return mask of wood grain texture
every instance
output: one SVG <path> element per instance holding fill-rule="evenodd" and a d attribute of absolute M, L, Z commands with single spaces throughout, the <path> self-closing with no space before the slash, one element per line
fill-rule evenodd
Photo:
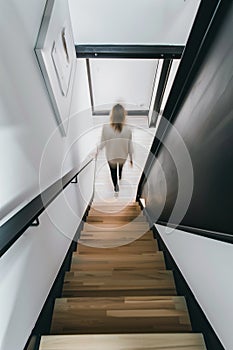
<path fill-rule="evenodd" d="M 177 296 L 172 271 L 166 271 L 163 253 L 158 251 L 158 246 L 149 225 L 145 219 L 139 205 L 134 200 L 141 170 L 135 166 L 131 168 L 126 164 L 123 170 L 123 178 L 120 184 L 120 191 L 117 197 L 113 197 L 113 190 L 108 165 L 103 163 L 103 155 L 98 157 L 94 201 L 79 238 L 77 251 L 73 253 L 71 264 L 71 270 L 65 274 L 62 298 L 56 299 L 51 328 L 51 333 L 64 335 L 42 337 L 40 350 L 110 350 L 205 350 L 203 338 L 201 334 L 192 334 L 190 321 L 184 297 Z M 142 144 L 149 144 L 146 136 Z"/>
<path fill-rule="evenodd" d="M 51 330 L 51 334 L 55 334 L 108 333 L 122 333 L 153 332 L 187 332 L 192 331 L 184 297 L 173 297 L 165 296 L 161 297 L 151 296 L 138 297 L 125 297 L 99 298 L 93 297 L 89 298 L 85 297 L 81 298 L 65 298 L 57 299 L 55 305 Z"/>
<path fill-rule="evenodd" d="M 172 272 L 170 271 L 145 270 L 137 270 L 133 271 L 131 270 L 112 269 L 107 270 L 67 272 L 65 276 L 63 288 L 63 296 L 67 297 L 70 296 L 109 296 L 144 295 L 176 295 L 175 285 Z"/>
<path fill-rule="evenodd" d="M 130 222 L 124 221 L 116 223 L 111 223 L 95 222 L 91 223 L 85 222 L 84 224 L 83 231 L 107 231 L 111 230 L 115 231 L 117 230 L 121 232 L 122 231 L 136 231 L 147 232 L 150 228 L 148 223 L 140 221 L 137 221 L 137 219 L 133 220 L 135 221 Z"/>
<path fill-rule="evenodd" d="M 129 334 L 83 335 L 46 336 L 42 337 L 40 348 L 40 350 L 117 350 L 192 350 L 206 350 L 202 334 L 147 334 L 139 333 L 141 334 Z"/>
<path fill-rule="evenodd" d="M 99 254 L 103 255 L 114 254 L 140 254 L 144 255 L 148 253 L 153 253 L 158 251 L 158 247 L 157 242 L 156 240 L 150 241 L 143 241 L 138 240 L 128 244 L 124 244 L 124 240 L 123 242 L 120 237 L 115 242 L 116 246 L 111 248 L 102 248 L 90 247 L 90 246 L 86 244 L 78 244 L 77 250 L 77 254 Z M 79 242 L 80 243 L 81 239 Z"/>
<path fill-rule="evenodd" d="M 145 232 L 140 230 L 136 231 L 118 231 L 114 229 L 110 231 L 104 231 L 100 230 L 96 231 L 82 231 L 79 239 L 78 243 L 92 247 L 98 247 L 102 248 L 107 247 L 113 247 L 120 246 L 135 242 L 142 241 L 146 241 L 153 244 L 154 240 L 153 234 L 150 230 Z"/>
<path fill-rule="evenodd" d="M 101 215 L 105 216 L 109 215 L 116 216 L 120 215 L 121 216 L 125 215 L 126 216 L 130 215 L 134 215 L 136 216 L 140 214 L 141 214 L 141 210 L 139 206 L 135 207 L 136 208 L 128 207 L 128 206 L 124 208 L 118 207 L 112 207 L 114 208 L 109 207 L 91 208 L 89 212 L 89 215 L 93 216 L 97 216 Z"/>
<path fill-rule="evenodd" d="M 71 265 L 71 271 L 76 271 L 78 270 L 83 271 L 92 269 L 93 270 L 103 270 L 115 268 L 121 268 L 122 270 L 132 268 L 130 269 L 136 270 L 139 268 L 151 268 L 157 270 L 161 270 L 165 269 L 165 265 L 163 253 L 161 252 L 154 253 L 145 255 L 129 254 L 123 257 L 119 255 L 111 255 L 107 254 L 103 255 L 97 254 L 92 254 L 88 255 L 80 254 L 79 255 L 73 254 Z"/>

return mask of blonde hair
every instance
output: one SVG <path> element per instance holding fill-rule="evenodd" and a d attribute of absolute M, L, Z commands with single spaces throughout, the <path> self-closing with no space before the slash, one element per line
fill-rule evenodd
<path fill-rule="evenodd" d="M 110 116 L 110 123 L 113 129 L 114 127 L 115 131 L 121 132 L 123 127 L 123 125 L 125 121 L 126 114 L 126 110 L 124 108 L 121 104 L 116 104 L 112 109 Z"/>

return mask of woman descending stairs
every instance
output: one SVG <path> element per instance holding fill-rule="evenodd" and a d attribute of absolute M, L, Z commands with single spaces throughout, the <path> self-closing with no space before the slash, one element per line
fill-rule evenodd
<path fill-rule="evenodd" d="M 202 335 L 192 333 L 190 321 L 184 297 L 177 296 L 172 271 L 166 271 L 163 254 L 158 249 L 157 243 L 137 203 L 132 203 L 123 208 L 121 203 L 116 204 L 109 208 L 107 204 L 96 203 L 90 210 L 78 243 L 77 251 L 73 253 L 71 269 L 65 276 L 62 298 L 56 299 L 51 328 L 51 335 L 42 337 L 40 350 L 78 350 L 111 349 L 116 350 L 163 349 L 202 350 L 206 349 Z"/>

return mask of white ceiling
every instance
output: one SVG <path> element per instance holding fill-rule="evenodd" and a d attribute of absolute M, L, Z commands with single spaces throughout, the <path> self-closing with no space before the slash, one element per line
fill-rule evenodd
<path fill-rule="evenodd" d="M 74 38 L 76 44 L 142 44 L 157 45 L 162 44 L 169 45 L 185 45 L 196 13 L 201 0 L 97 0 L 68 0 L 70 9 Z"/>

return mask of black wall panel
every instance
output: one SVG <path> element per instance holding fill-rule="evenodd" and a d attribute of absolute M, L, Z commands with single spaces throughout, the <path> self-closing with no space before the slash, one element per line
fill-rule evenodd
<path fill-rule="evenodd" d="M 232 203 L 233 197 L 233 34 L 233 5 L 214 40 L 206 57 L 199 70 L 193 85 L 175 120 L 174 125 L 183 139 L 186 145 L 192 160 L 194 175 L 194 189 L 190 205 L 183 219 L 179 224 L 187 226 L 233 234 L 233 222 L 232 217 L 233 207 Z M 162 167 L 165 174 L 167 189 L 166 198 L 158 202 L 156 195 L 162 177 L 155 163 L 150 174 L 153 179 L 148 195 L 149 211 L 156 210 L 164 200 L 166 203 L 159 220 L 168 221 L 179 189 L 179 182 L 173 166 L 180 167 L 185 173 L 186 161 L 178 152 L 176 136 L 172 132 L 168 132 L 163 145 L 160 149 L 157 160 Z M 173 150 L 169 157 L 167 148 Z M 173 159 L 173 151 L 176 156 L 176 160 Z M 173 163 L 177 163 L 177 154 L 179 165 Z"/>

